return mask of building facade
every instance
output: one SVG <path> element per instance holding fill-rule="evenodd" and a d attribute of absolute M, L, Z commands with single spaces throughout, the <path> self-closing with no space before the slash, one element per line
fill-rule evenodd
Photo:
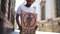
<path fill-rule="evenodd" d="M 7 34 L 13 30 L 14 28 L 15 16 L 14 18 L 15 12 L 15 0 L 0 0 L 0 33 L 5 34 Z"/>
<path fill-rule="evenodd" d="M 40 3 L 38 3 L 39 4 L 39 7 L 37 7 L 39 9 L 39 11 L 37 11 L 38 12 L 38 18 L 37 19 L 39 26 L 38 28 L 39 31 L 44 31 L 47 32 L 48 31 L 48 32 L 60 32 L 60 4 L 59 4 L 60 3 L 60 0 L 41 0 Z M 39 8 L 40 7 L 40 8 Z"/>

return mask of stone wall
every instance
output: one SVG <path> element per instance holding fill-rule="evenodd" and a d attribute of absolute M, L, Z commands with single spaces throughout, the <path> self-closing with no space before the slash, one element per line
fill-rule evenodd
<path fill-rule="evenodd" d="M 57 19 L 49 21 L 44 22 L 40 22 L 38 26 L 38 29 L 36 30 L 40 31 L 51 32 L 59 32 L 60 34 L 60 25 L 58 25 L 60 22 L 60 20 L 55 20 Z"/>
<path fill-rule="evenodd" d="M 0 0 L 0 32 L 1 34 L 8 34 L 9 32 L 13 31 L 14 28 L 14 23 L 15 21 L 14 22 L 15 10 L 14 9 L 15 9 L 15 0 L 12 1 L 12 0 Z M 9 18 L 9 20 L 8 20 L 8 16 L 11 17 L 11 18 Z M 10 4 L 9 1 L 11 1 Z M 8 8 L 10 8 L 9 10 Z M 8 14 L 10 14 L 9 16 Z M 13 19 L 13 21 L 12 20 Z M 10 11 L 10 12 L 9 11 Z M 9 13 L 8 13 L 9 12 Z M 13 17 L 13 18 L 12 18 Z"/>

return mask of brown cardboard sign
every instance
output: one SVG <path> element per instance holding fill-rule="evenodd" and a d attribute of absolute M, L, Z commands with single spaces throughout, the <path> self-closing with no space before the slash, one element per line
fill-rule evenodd
<path fill-rule="evenodd" d="M 37 14 L 33 13 L 24 12 L 22 15 L 22 24 L 21 22 L 22 28 L 22 34 L 35 34 L 35 30 L 36 22 L 36 15 Z"/>

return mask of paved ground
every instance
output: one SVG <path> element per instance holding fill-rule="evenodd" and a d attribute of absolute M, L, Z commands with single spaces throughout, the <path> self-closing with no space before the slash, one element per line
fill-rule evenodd
<path fill-rule="evenodd" d="M 58 33 L 48 32 L 36 31 L 36 34 L 60 34 L 60 33 Z M 10 33 L 11 34 L 19 34 L 19 30 L 16 30 Z"/>
<path fill-rule="evenodd" d="M 20 31 L 18 30 L 16 30 L 10 33 L 8 34 L 19 34 Z"/>

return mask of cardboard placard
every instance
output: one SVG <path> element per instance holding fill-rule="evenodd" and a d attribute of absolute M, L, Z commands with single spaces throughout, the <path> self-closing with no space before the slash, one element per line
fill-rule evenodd
<path fill-rule="evenodd" d="M 22 24 L 21 22 L 22 28 L 22 34 L 35 34 L 35 30 L 36 22 L 36 15 L 37 14 L 33 13 L 24 12 L 22 15 Z"/>

